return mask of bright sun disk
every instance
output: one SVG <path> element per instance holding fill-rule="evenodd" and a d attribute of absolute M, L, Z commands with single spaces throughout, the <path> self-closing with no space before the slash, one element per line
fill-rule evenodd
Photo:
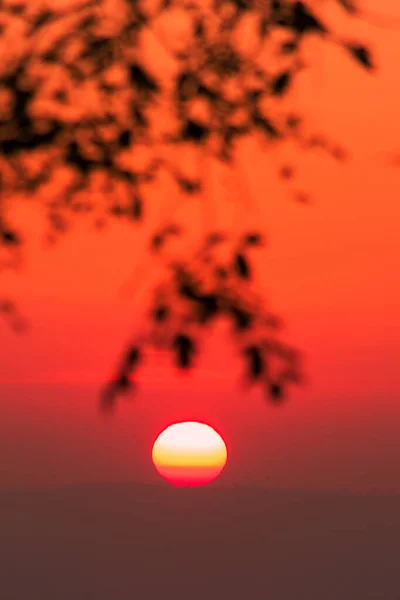
<path fill-rule="evenodd" d="M 153 446 L 152 459 L 156 469 L 161 476 L 174 485 L 185 486 L 195 486 L 207 484 L 219 476 L 227 461 L 227 448 L 222 438 L 211 426 L 198 422 L 182 422 L 168 426 L 157 438 Z"/>

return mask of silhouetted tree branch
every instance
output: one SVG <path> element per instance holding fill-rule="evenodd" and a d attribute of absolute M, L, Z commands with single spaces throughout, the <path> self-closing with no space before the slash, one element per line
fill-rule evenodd
<path fill-rule="evenodd" d="M 300 72 L 307 67 L 303 55 L 304 43 L 312 36 L 339 47 L 364 69 L 371 71 L 374 66 L 370 50 L 357 40 L 342 39 L 318 13 L 318 2 L 285 0 L 95 0 L 71 4 L 71 8 L 58 9 L 45 2 L 0 0 L 0 194 L 0 246 L 8 261 L 18 259 L 24 237 L 18 223 L 12 223 L 12 204 L 32 197 L 46 217 L 52 240 L 68 231 L 73 217 L 88 213 L 98 227 L 115 218 L 138 222 L 146 218 L 147 197 L 158 178 L 167 174 L 182 197 L 206 195 L 204 171 L 189 175 L 182 167 L 181 158 L 189 149 L 234 168 L 238 147 L 244 139 L 254 135 L 270 146 L 291 140 L 300 151 L 322 149 L 338 160 L 344 160 L 346 151 L 322 135 L 308 135 L 301 112 L 285 111 L 282 100 L 290 93 Z M 149 312 L 149 328 L 136 344 L 125 351 L 119 371 L 103 397 L 102 407 L 112 407 L 118 394 L 130 390 L 147 345 L 170 349 L 180 369 L 191 369 L 201 348 L 203 330 L 218 319 L 229 319 L 251 382 L 261 383 L 271 401 L 280 401 L 288 384 L 301 381 L 298 353 L 278 340 L 282 322 L 265 306 L 254 282 L 251 257 L 252 248 L 263 245 L 264 231 L 250 231 L 234 236 L 230 230 L 218 232 L 208 223 L 195 253 L 173 261 L 162 253 L 172 238 L 186 233 L 171 216 L 154 234 L 149 251 L 165 262 L 164 278 L 156 288 Z M 356 0 L 333 0 L 351 19 L 361 14 Z M 293 165 L 281 165 L 279 174 L 284 183 L 295 177 Z M 253 34 L 251 48 L 243 47 L 241 30 L 247 23 Z M 230 259 L 221 264 L 218 251 L 225 243 Z M 148 53 L 150 42 L 165 56 Z M 296 197 L 304 202 L 304 192 Z"/>

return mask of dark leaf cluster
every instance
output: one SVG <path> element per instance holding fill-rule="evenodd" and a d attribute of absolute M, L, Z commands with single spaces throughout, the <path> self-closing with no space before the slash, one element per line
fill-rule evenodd
<path fill-rule="evenodd" d="M 251 384 L 258 384 L 263 390 L 268 400 L 275 403 L 284 401 L 289 385 L 301 382 L 301 367 L 298 353 L 279 339 L 282 327 L 281 319 L 266 309 L 265 302 L 252 290 L 251 257 L 251 247 L 263 245 L 262 233 L 249 232 L 232 246 L 233 262 L 222 265 L 218 247 L 231 241 L 216 231 L 206 238 L 196 257 L 191 261 L 171 262 L 164 281 L 156 287 L 149 316 L 151 326 L 146 335 L 139 334 L 140 341 L 135 346 L 135 356 L 143 356 L 150 350 L 166 350 L 170 352 L 175 366 L 181 371 L 187 371 L 193 368 L 204 347 L 205 338 L 216 322 L 222 319 L 230 324 L 231 335 L 245 366 L 245 380 Z M 119 392 L 124 392 L 135 383 L 131 378 L 131 369 L 122 368 L 105 392 L 105 407 L 109 408 L 118 400 Z M 132 349 L 128 348 L 122 365 L 131 364 Z"/>
<path fill-rule="evenodd" d="M 4 196 L 15 193 L 36 194 L 47 207 L 49 227 L 56 236 L 67 230 L 67 223 L 75 213 L 94 213 L 96 222 L 116 216 L 139 221 L 146 215 L 144 189 L 164 168 L 174 177 L 181 191 L 192 194 L 202 191 L 201 179 L 189 180 L 171 163 L 159 154 L 160 143 L 171 147 L 170 157 L 176 156 L 180 146 L 190 143 L 225 163 L 232 163 L 237 146 L 245 136 L 260 135 L 269 143 L 292 138 L 305 147 L 315 148 L 302 134 L 299 118 L 287 115 L 286 126 L 281 114 L 265 108 L 265 99 L 289 95 L 301 67 L 303 46 L 308 36 L 316 35 L 326 42 L 342 45 L 353 59 L 369 71 L 374 67 L 370 50 L 359 42 L 340 39 L 308 2 L 288 0 L 247 0 L 215 1 L 211 11 L 199 0 L 184 4 L 176 0 L 159 3 L 157 8 L 147 8 L 145 2 L 117 0 L 111 14 L 107 0 L 85 0 L 71 8 L 48 8 L 22 0 L 17 4 L 5 2 L 0 3 L 0 54 L 0 187 Z M 156 22 L 178 11 L 187 15 L 189 36 L 186 47 L 174 50 L 173 35 L 158 37 Z M 156 60 L 149 64 L 141 50 L 151 37 L 156 38 L 166 56 L 176 62 L 173 78 L 165 82 Z M 235 36 L 249 14 L 258 24 L 255 34 L 260 51 L 251 55 L 235 46 Z M 89 199 L 91 189 L 100 179 L 105 196 L 115 196 L 117 187 L 125 186 L 124 203 L 116 208 L 115 202 L 104 203 Z M 171 129 L 160 137 L 157 133 L 158 105 L 167 105 L 171 120 Z M 45 202 L 42 190 L 57 180 L 66 169 L 69 174 L 65 186 Z M 151 152 L 148 164 L 138 171 L 128 159 L 144 146 Z M 286 32 L 284 41 L 261 61 L 257 59 L 278 30 Z M 351 15 L 358 12 L 357 0 L 333 0 Z M 194 107 L 200 102 L 204 107 L 204 117 L 195 116 Z M 338 156 L 327 141 L 319 146 Z M 0 243 L 10 244 L 10 236 L 3 234 Z M 269 70 L 269 62 L 279 64 L 285 67 Z M 289 126 L 296 119 L 297 127 Z"/>
<path fill-rule="evenodd" d="M 205 192 L 204 172 L 189 177 L 182 169 L 180 157 L 189 149 L 234 168 L 237 149 L 246 137 L 256 137 L 270 146 L 290 140 L 301 149 L 325 150 L 339 161 L 347 155 L 338 145 L 319 135 L 306 135 L 301 114 L 282 112 L 282 100 L 290 95 L 304 65 L 303 54 L 308 37 L 317 36 L 323 43 L 340 45 L 357 64 L 370 72 L 375 67 L 371 51 L 357 40 L 342 39 L 318 12 L 318 3 L 292 0 L 216 0 L 212 2 L 169 0 L 150 4 L 140 0 L 114 0 L 112 11 L 108 0 L 81 0 L 70 8 L 26 0 L 16 2 L 0 1 L 0 250 L 16 252 L 23 246 L 24 233 L 5 219 L 9 206 L 32 197 L 47 220 L 51 241 L 69 230 L 73 218 L 88 214 L 100 228 L 111 219 L 126 219 L 135 223 L 145 219 L 148 189 L 164 174 L 172 178 L 182 199 Z M 147 342 L 169 348 L 179 369 L 191 369 L 200 350 L 202 332 L 220 318 L 229 320 L 247 366 L 249 380 L 262 383 L 271 399 L 282 400 L 287 383 L 297 381 L 298 369 L 293 352 L 276 342 L 277 323 L 259 298 L 253 298 L 254 276 L 250 258 L 251 248 L 263 245 L 263 236 L 259 231 L 245 233 L 239 245 L 232 244 L 230 262 L 220 265 L 214 252 L 233 232 L 206 232 L 198 253 L 167 265 L 168 278 L 157 292 L 149 317 L 154 329 Z M 144 350 L 136 346 L 129 349 L 116 376 L 105 394 L 104 406 L 113 406 L 116 396 L 129 390 Z M 181 235 L 181 226 L 168 225 L 153 236 L 150 251 L 160 257 L 170 238 Z M 241 28 L 249 16 L 255 25 L 253 40 L 257 50 L 248 53 L 240 46 Z M 159 26 L 178 14 L 181 23 L 186 23 L 186 41 L 178 40 L 171 29 Z M 331 0 L 352 16 L 358 13 L 357 0 Z M 279 172 L 282 181 L 291 182 L 296 172 L 292 165 L 282 165 Z M 147 49 L 152 39 L 161 55 L 149 60 Z M 308 197 L 300 191 L 296 197 L 302 203 Z M 163 65 L 173 64 L 169 72 Z"/>

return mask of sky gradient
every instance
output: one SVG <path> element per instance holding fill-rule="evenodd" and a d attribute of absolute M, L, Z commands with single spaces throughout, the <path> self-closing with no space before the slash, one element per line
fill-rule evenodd
<path fill-rule="evenodd" d="M 45 250 L 39 238 L 40 225 L 29 206 L 23 216 L 32 222 L 29 252 L 22 272 L 1 277 L 4 289 L 15 297 L 33 326 L 27 335 L 15 336 L 1 321 L 0 402 L 0 487 L 58 484 L 71 482 L 131 480 L 150 483 L 158 478 L 151 463 L 151 448 L 158 431 L 176 420 L 202 420 L 223 433 L 230 459 L 220 481 L 278 487 L 321 489 L 400 490 L 400 446 L 398 442 L 400 415 L 400 380 L 398 366 L 400 340 L 399 227 L 400 167 L 388 163 L 400 150 L 400 89 L 397 66 L 400 56 L 400 23 L 398 32 L 364 23 L 355 31 L 374 48 L 378 70 L 374 76 L 361 71 L 335 48 L 324 50 L 299 87 L 300 100 L 313 126 L 349 148 L 353 159 L 343 166 L 317 154 L 299 158 L 299 182 L 313 194 L 310 206 L 295 203 L 264 166 L 267 157 L 248 145 L 242 149 L 243 189 L 251 189 L 250 202 L 255 202 L 248 221 L 263 216 L 270 245 L 258 263 L 272 307 L 286 319 L 286 339 L 304 351 L 307 384 L 291 392 L 288 404 L 278 409 L 265 404 L 259 393 L 245 394 L 238 384 L 241 366 L 220 331 L 211 336 L 196 374 L 180 377 L 169 368 L 168 357 L 153 357 L 143 370 L 138 398 L 120 404 L 116 416 L 106 420 L 97 414 L 97 392 L 108 377 L 123 345 L 140 320 L 143 303 L 122 287 L 143 256 L 139 250 L 147 232 L 138 232 L 133 253 L 131 229 L 120 224 L 101 234 L 89 233 L 88 224 L 81 224 L 55 248 Z M 212 180 L 215 194 L 238 188 L 236 182 L 216 173 Z M 395 0 L 385 2 L 384 13 L 400 16 Z M 384 14 L 377 2 L 370 2 L 371 10 Z"/>

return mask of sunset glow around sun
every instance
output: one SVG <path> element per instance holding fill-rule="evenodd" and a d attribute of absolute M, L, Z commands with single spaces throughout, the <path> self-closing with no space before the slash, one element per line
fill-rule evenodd
<path fill-rule="evenodd" d="M 180 486 L 192 486 L 205 485 L 219 476 L 227 461 L 227 449 L 222 437 L 211 427 L 205 424 L 197 422 L 181 422 L 169 426 L 159 435 L 154 444 L 152 452 L 153 463 L 159 474 L 172 484 Z"/>

